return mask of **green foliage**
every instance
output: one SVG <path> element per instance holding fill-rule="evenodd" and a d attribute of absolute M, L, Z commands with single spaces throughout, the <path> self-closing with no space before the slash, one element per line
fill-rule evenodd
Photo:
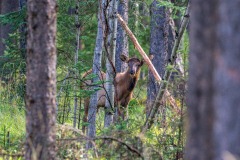
<path fill-rule="evenodd" d="M 167 0 L 158 0 L 160 6 L 163 6 L 168 8 L 171 9 L 171 17 L 174 19 L 178 19 L 182 17 L 178 17 L 183 14 L 186 8 L 188 1 L 189 0 L 180 0 L 176 1 L 173 3 Z"/>
<path fill-rule="evenodd" d="M 26 7 L 22 7 L 24 8 L 19 11 L 17 11 L 5 14 L 6 15 L 1 15 L 0 13 L 0 24 L 5 25 L 10 24 L 13 31 L 17 30 L 19 27 L 20 26 L 26 22 L 24 20 L 26 16 Z"/>

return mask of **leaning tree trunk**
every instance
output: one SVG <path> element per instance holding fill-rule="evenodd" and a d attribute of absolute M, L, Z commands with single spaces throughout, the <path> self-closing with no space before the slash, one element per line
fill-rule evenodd
<path fill-rule="evenodd" d="M 28 26 L 27 49 L 27 70 L 26 77 L 27 75 L 26 98 L 26 145 L 25 160 L 36 159 L 42 160 L 51 159 L 55 159 L 56 155 L 55 150 L 55 136 L 56 128 L 55 130 L 56 116 L 56 48 L 55 44 L 56 34 L 56 13 L 57 5 L 55 0 L 28 0 Z"/>
<path fill-rule="evenodd" d="M 117 27 L 117 15 L 116 17 L 117 11 L 117 0 L 114 0 L 110 2 L 108 17 L 109 17 L 109 21 L 108 28 L 109 28 L 107 37 L 108 39 L 107 54 L 106 69 L 107 67 L 106 80 L 106 93 L 108 98 L 106 99 L 105 110 L 105 115 L 104 126 L 106 127 L 110 126 L 113 122 L 113 118 L 114 100 L 114 89 L 115 91 L 114 84 L 114 79 L 116 74 L 114 69 L 115 65 L 115 59 L 116 47 Z"/>
<path fill-rule="evenodd" d="M 116 47 L 115 64 L 116 72 L 122 72 L 126 70 L 127 66 L 128 65 L 120 60 L 120 55 L 123 54 L 127 56 L 129 55 L 128 50 L 128 37 L 125 30 L 122 27 L 118 22 L 117 29 L 117 40 Z M 119 13 L 127 24 L 128 21 L 128 0 L 122 0 L 119 2 L 118 9 L 118 15 Z"/>
<path fill-rule="evenodd" d="M 94 53 L 93 65 L 92 70 L 93 68 L 93 74 L 97 75 L 99 75 L 94 78 L 93 77 L 92 83 L 95 84 L 99 81 L 100 81 L 101 73 L 100 74 L 101 68 L 101 62 L 103 46 L 103 35 L 105 20 L 103 19 L 105 19 L 103 15 L 103 9 L 105 8 L 106 2 L 105 0 L 101 0 L 100 2 L 99 0 L 98 15 L 98 26 L 97 35 Z M 97 92 L 96 92 L 91 95 L 88 111 L 88 121 L 89 123 L 88 128 L 88 132 L 87 134 L 89 138 L 94 138 L 96 135 L 96 116 L 98 99 Z M 87 144 L 87 148 L 92 148 L 93 146 L 94 145 L 90 142 L 88 143 Z M 92 90 L 97 89 L 97 86 L 93 86 Z"/>
<path fill-rule="evenodd" d="M 239 92 L 240 86 L 240 28 L 240 24 L 239 20 L 240 14 L 240 4 L 238 0 L 210 0 L 192 0 L 191 4 L 190 27 L 190 63 L 188 103 L 188 120 L 189 128 L 187 144 L 187 159 L 192 160 L 198 159 L 201 160 L 218 160 L 239 159 L 240 155 L 240 96 Z"/>
<path fill-rule="evenodd" d="M 169 57 L 169 50 L 171 51 L 172 46 L 168 44 L 171 42 L 172 44 L 172 38 L 174 37 L 168 37 L 169 35 L 169 21 L 170 21 L 169 17 L 169 13 L 168 9 L 165 8 L 167 7 L 160 6 L 159 2 L 156 0 L 154 0 L 151 6 L 151 24 L 150 29 L 151 27 L 150 34 L 150 55 L 153 55 L 153 59 L 152 62 L 160 76 L 163 77 Z M 151 71 L 149 71 L 147 93 L 147 101 L 146 116 L 148 117 L 151 107 L 156 98 L 156 96 L 159 90 L 159 84 L 155 79 Z"/>
<path fill-rule="evenodd" d="M 17 0 L 1 0 L 0 4 L 1 9 L 0 10 L 1 10 L 0 14 L 6 14 L 11 12 L 16 11 L 19 9 L 19 1 Z M 0 24 L 0 34 L 1 32 L 0 37 L 0 55 L 1 57 L 4 53 L 5 48 L 6 50 L 5 43 L 4 44 L 3 40 L 7 40 L 9 36 L 10 33 L 12 33 L 12 26 L 8 24 L 9 25 L 4 25 Z"/>

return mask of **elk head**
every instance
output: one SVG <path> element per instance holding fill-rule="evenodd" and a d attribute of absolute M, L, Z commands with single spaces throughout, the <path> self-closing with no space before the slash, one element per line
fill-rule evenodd
<path fill-rule="evenodd" d="M 120 59 L 124 62 L 128 64 L 128 68 L 127 71 L 129 74 L 130 75 L 133 77 L 138 76 L 141 66 L 144 64 L 144 60 L 140 60 L 137 58 L 130 58 L 130 59 L 126 56 L 122 54 L 120 57 Z"/>

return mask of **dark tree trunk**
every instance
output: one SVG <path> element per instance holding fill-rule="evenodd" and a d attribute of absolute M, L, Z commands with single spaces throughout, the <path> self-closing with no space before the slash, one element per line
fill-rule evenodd
<path fill-rule="evenodd" d="M 151 27 L 150 34 L 150 55 L 154 55 L 152 62 L 161 77 L 163 77 L 169 56 L 170 53 L 168 52 L 171 50 L 173 41 L 173 36 L 169 36 L 169 20 L 170 22 L 169 15 L 169 11 L 164 7 L 159 6 L 159 2 L 156 0 L 154 0 L 152 4 L 151 5 L 151 24 L 150 29 Z M 148 116 L 150 109 L 150 108 L 155 100 L 160 86 L 159 85 L 155 79 L 152 73 L 149 71 L 148 81 L 147 94 L 147 107 L 146 112 L 147 116 Z"/>
<path fill-rule="evenodd" d="M 0 56 L 4 55 L 3 54 L 3 51 L 1 50 L 3 50 L 2 37 L 3 39 L 2 34 L 2 25 L 0 22 Z M 2 14 L 2 1 L 0 1 L 0 14 Z"/>
<path fill-rule="evenodd" d="M 55 0 L 33 0 L 28 2 L 28 26 L 27 49 L 27 69 L 26 108 L 26 130 L 27 134 L 26 141 L 26 147 L 25 160 L 35 159 L 44 160 L 49 160 L 56 159 L 55 148 L 55 139 L 56 107 L 56 49 L 55 45 L 56 33 L 56 9 L 57 5 Z"/>
<path fill-rule="evenodd" d="M 6 14 L 11 12 L 16 11 L 19 9 L 19 1 L 17 0 L 1 0 L 0 5 L 1 9 L 0 10 L 1 11 L 0 14 Z M 0 55 L 1 57 L 4 53 L 4 51 L 6 47 L 5 48 L 5 43 L 2 41 L 8 39 L 8 35 L 12 32 L 12 28 L 11 28 L 12 26 L 8 24 L 9 25 L 4 25 L 0 24 Z"/>
<path fill-rule="evenodd" d="M 123 54 L 127 56 L 129 55 L 128 50 L 128 39 L 127 35 L 125 31 L 122 27 L 120 23 L 118 23 L 117 28 L 117 35 L 116 52 L 115 65 L 117 73 L 118 72 L 122 72 L 126 70 L 127 66 L 128 65 L 120 60 L 120 55 Z M 122 17 L 127 24 L 128 22 L 128 0 L 121 0 L 120 2 L 119 0 L 118 12 Z"/>
<path fill-rule="evenodd" d="M 233 159 L 239 159 L 240 155 L 240 96 L 239 92 L 240 84 L 240 35 L 238 34 L 240 31 L 240 24 L 239 20 L 240 14 L 240 4 L 238 0 L 210 0 L 193 0 L 191 4 L 190 47 L 190 63 L 188 105 L 189 130 L 187 144 L 187 159 L 192 160 L 210 160 Z"/>
<path fill-rule="evenodd" d="M 24 19 L 24 23 L 20 26 L 19 33 L 20 31 L 20 46 L 21 54 L 23 59 L 26 59 L 26 40 L 27 28 L 26 19 Z M 21 11 L 25 5 L 26 7 L 26 0 L 19 0 L 19 5 Z M 25 72 L 24 70 L 23 72 Z"/>

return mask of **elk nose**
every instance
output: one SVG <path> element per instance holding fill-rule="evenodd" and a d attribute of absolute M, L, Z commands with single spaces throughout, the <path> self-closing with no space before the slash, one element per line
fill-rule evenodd
<path fill-rule="evenodd" d="M 131 69 L 130 74 L 133 75 L 134 73 L 133 69 L 132 71 Z"/>

